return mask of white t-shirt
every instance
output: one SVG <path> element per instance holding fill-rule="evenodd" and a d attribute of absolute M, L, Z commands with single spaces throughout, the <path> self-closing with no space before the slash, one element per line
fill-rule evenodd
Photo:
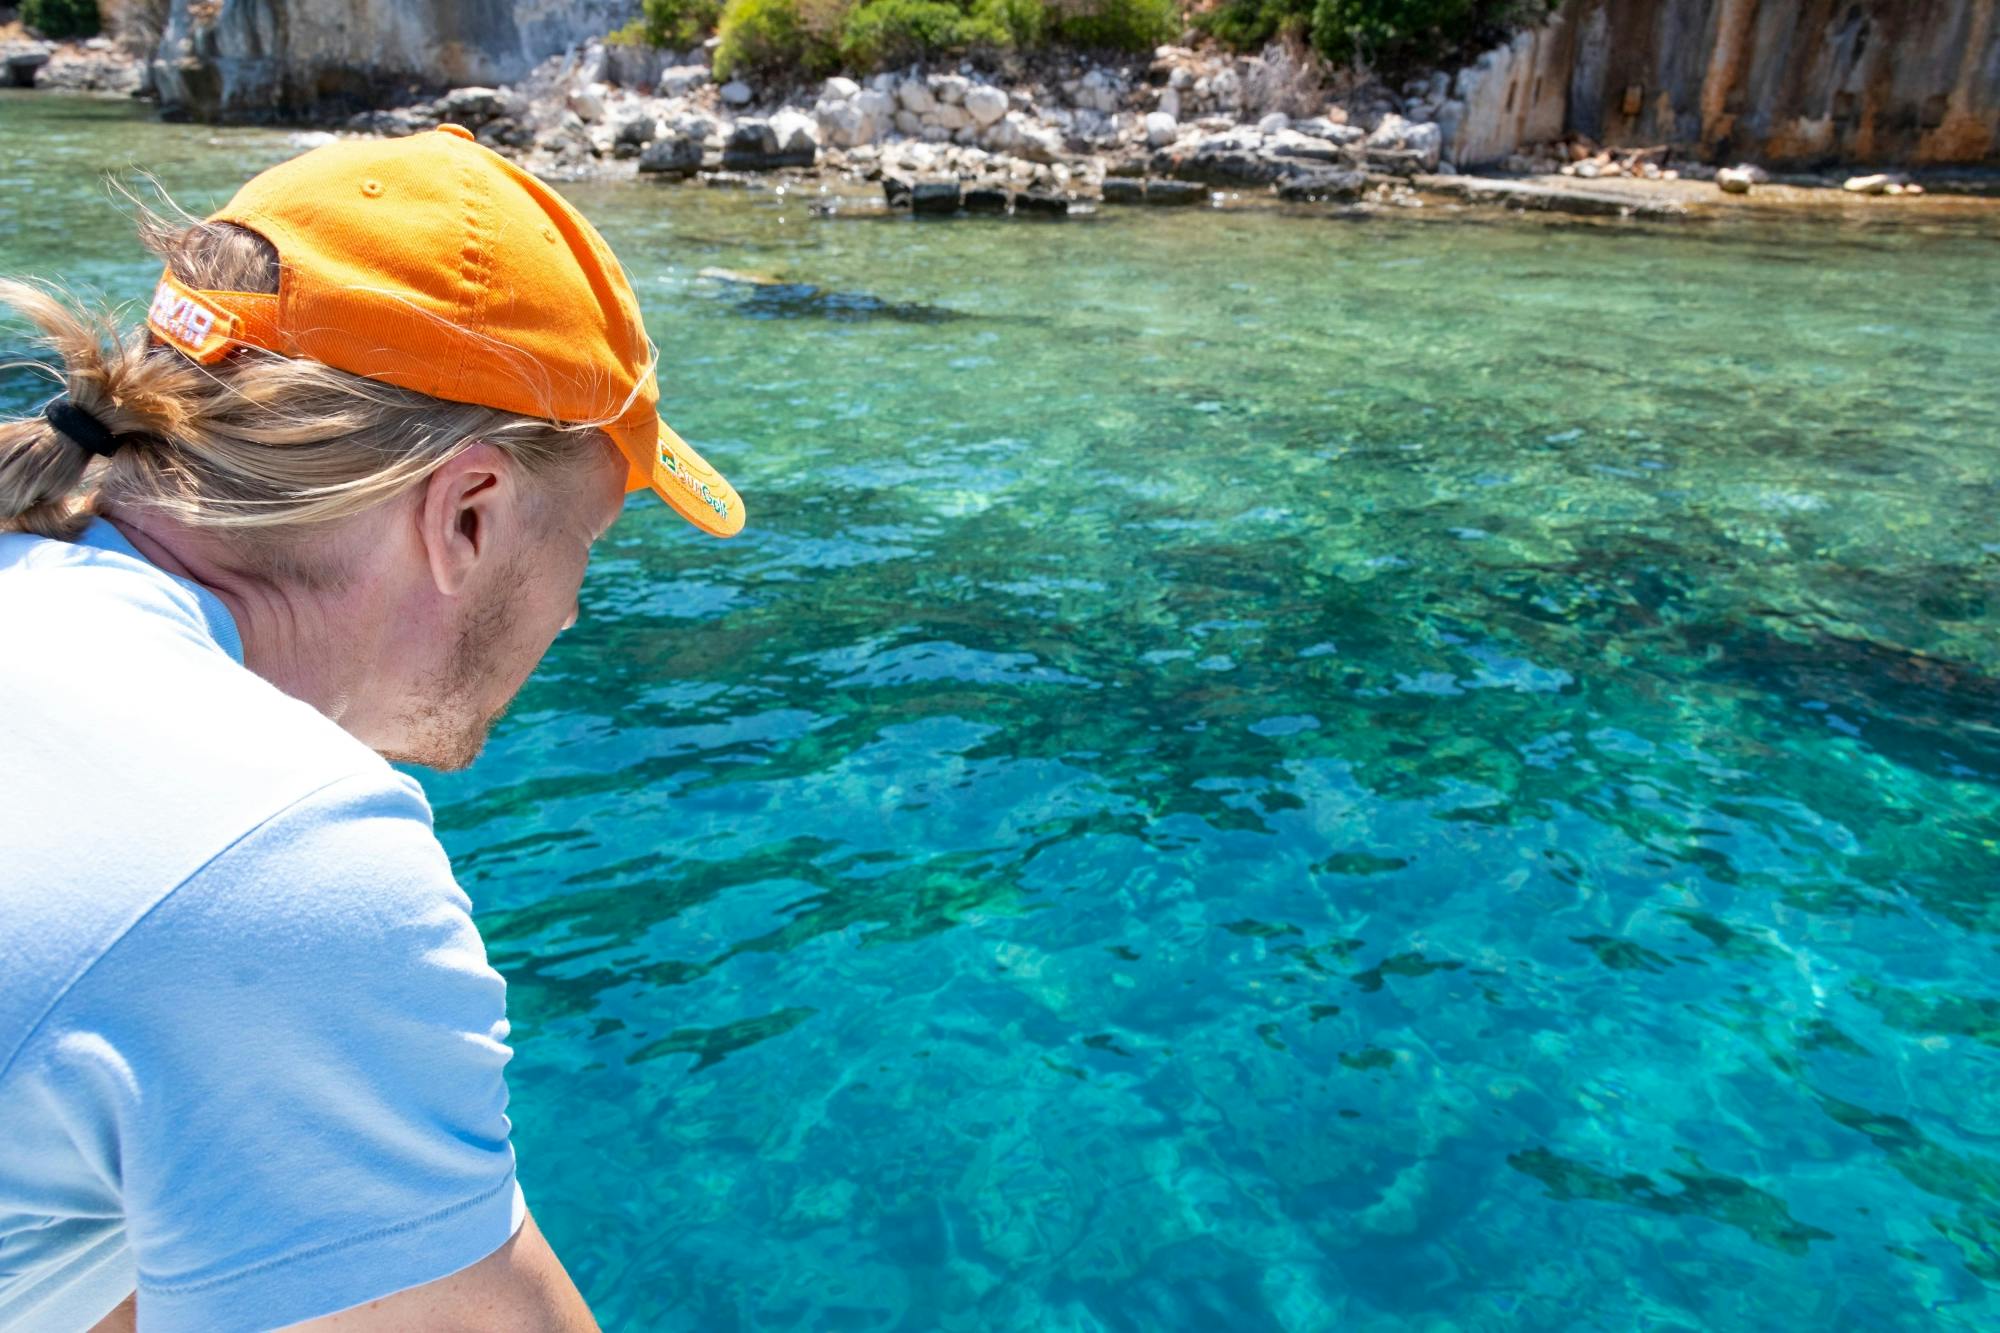
<path fill-rule="evenodd" d="M 418 787 L 313 709 L 246 670 L 231 617 L 211 592 L 154 568 L 101 519 L 76 544 L 0 534 L 0 1331 L 85 1329 L 137 1287 L 140 1330 L 261 1330 L 332 1312 L 433 1280 L 480 1260 L 510 1238 L 523 1216 L 508 1133 L 504 981 L 491 969 Z"/>

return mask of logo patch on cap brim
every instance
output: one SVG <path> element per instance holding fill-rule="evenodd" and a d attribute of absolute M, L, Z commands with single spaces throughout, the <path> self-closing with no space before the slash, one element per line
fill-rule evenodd
<path fill-rule="evenodd" d="M 688 445 L 662 423 L 655 449 L 654 488 L 670 505 L 701 528 L 718 536 L 732 536 L 741 530 L 744 520 L 742 501 L 733 487 Z"/>

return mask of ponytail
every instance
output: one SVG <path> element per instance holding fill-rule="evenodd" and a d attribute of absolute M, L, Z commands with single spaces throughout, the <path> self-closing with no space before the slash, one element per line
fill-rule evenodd
<path fill-rule="evenodd" d="M 49 292 L 29 284 L 0 280 L 0 302 L 21 314 L 41 332 L 37 341 L 56 357 L 63 398 L 104 425 L 115 439 L 152 428 L 144 408 L 158 399 L 160 386 L 151 383 L 165 367 L 149 363 L 143 333 L 121 337 L 110 326 L 82 319 Z M 95 487 L 84 484 L 102 475 L 99 456 L 60 430 L 39 407 L 31 417 L 0 422 L 0 528 L 65 539 L 74 537 L 91 513 Z"/>

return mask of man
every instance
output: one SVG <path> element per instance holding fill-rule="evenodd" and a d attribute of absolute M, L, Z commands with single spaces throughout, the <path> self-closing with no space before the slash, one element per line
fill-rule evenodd
<path fill-rule="evenodd" d="M 214 219 L 184 227 L 148 218 L 141 231 L 168 262 L 143 333 L 107 344 L 84 317 L 37 288 L 5 283 L 0 294 L 41 328 L 65 390 L 29 417 L 0 425 L 0 820 L 0 1329 L 245 1330 L 249 1328 L 564 1330 L 595 1328 L 581 1297 L 525 1211 L 508 1136 L 504 999 L 416 787 L 384 759 L 462 768 L 575 608 L 588 553 L 634 489 L 650 487 L 704 532 L 729 537 L 743 522 L 741 498 L 658 418 L 652 353 L 628 281 L 594 229 L 543 184 L 449 127 L 403 140 L 330 144 L 256 177 Z"/>

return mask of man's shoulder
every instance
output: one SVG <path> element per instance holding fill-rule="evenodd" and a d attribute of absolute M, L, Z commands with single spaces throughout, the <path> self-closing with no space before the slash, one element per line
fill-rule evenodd
<path fill-rule="evenodd" d="M 144 822 L 144 812 L 176 804 L 179 792 L 225 823 L 265 815 L 328 781 L 356 772 L 400 783 L 387 764 L 322 714 L 249 671 L 234 652 L 235 630 L 218 602 L 128 553 L 10 535 L 0 537 L 0 614 L 14 648 L 0 658 L 0 713 L 19 721 L 16 735 L 28 762 L 11 766 L 0 780 L 49 795 L 62 794 L 78 819 L 115 802 L 127 819 Z M 91 788 L 102 794 L 94 803 L 73 800 Z"/>
<path fill-rule="evenodd" d="M 376 905 L 402 896 L 434 905 L 456 893 L 419 787 L 325 717 L 247 670 L 206 631 L 200 606 L 142 565 L 126 569 L 113 559 L 70 562 L 41 548 L 36 554 L 57 564 L 52 577 L 0 578 L 0 611 L 13 642 L 0 659 L 0 715 L 9 718 L 10 755 L 0 777 L 0 973 L 0 1065 L 81 976 L 129 939 L 134 949 L 178 917 L 161 909 L 188 888 L 187 909 L 227 902 L 231 910 L 210 911 L 207 927 L 311 948 L 369 921 L 370 903 L 350 886 L 367 885 Z M 319 912 L 286 920 L 290 902 L 318 894 Z"/>
<path fill-rule="evenodd" d="M 431 827 L 428 809 L 414 783 L 392 772 L 348 774 L 294 800 L 223 849 L 164 897 L 118 944 L 123 971 L 138 961 L 140 973 L 187 967 L 211 978 L 227 967 L 254 992 L 325 985 L 334 991 L 393 984 L 398 976 L 423 974 L 425 966 L 449 959 L 466 968 L 484 968 L 484 951 L 471 920 L 471 908 Z"/>

